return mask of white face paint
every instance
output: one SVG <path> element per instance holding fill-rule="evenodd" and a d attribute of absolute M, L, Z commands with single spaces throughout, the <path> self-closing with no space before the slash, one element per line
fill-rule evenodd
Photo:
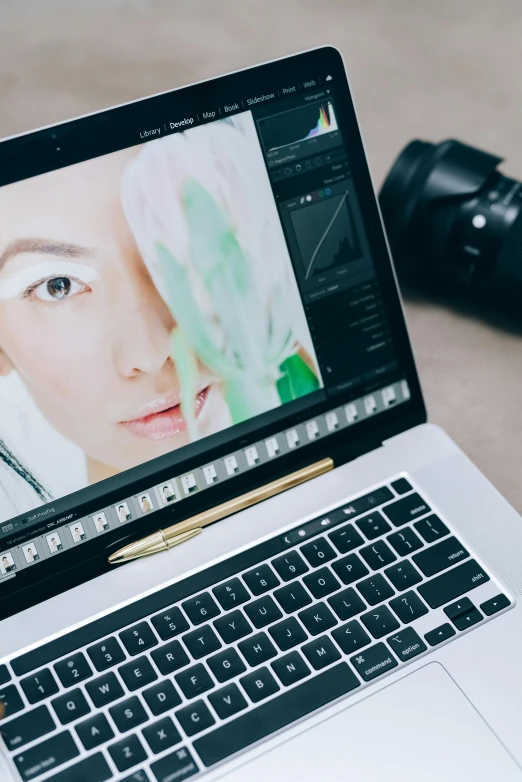
<path fill-rule="evenodd" d="M 76 285 L 80 290 L 82 283 L 89 283 L 99 278 L 98 272 L 92 267 L 79 263 L 55 260 L 40 262 L 15 272 L 10 275 L 6 271 L 0 281 L 0 300 L 16 298 L 22 295 L 31 288 L 35 290 L 41 285 L 45 290 L 45 284 L 51 279 L 67 278 L 71 280 L 71 290 L 69 296 L 81 291 L 75 289 Z M 39 298 L 45 301 L 58 300 L 43 291 Z"/>

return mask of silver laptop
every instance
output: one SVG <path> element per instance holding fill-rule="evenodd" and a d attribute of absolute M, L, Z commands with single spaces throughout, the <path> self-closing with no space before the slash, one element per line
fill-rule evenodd
<path fill-rule="evenodd" d="M 0 146 L 0 748 L 1 782 L 179 782 L 199 775 L 209 780 L 396 780 L 402 782 L 522 781 L 521 701 L 522 595 L 522 526 L 520 517 L 443 431 L 428 423 L 396 283 L 341 56 L 327 46 L 3 141 Z"/>

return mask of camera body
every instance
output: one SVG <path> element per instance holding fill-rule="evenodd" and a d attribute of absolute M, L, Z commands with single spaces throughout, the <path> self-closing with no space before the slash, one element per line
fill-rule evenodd
<path fill-rule="evenodd" d="M 429 286 L 464 291 L 494 306 L 513 311 L 522 317 L 522 183 L 507 177 L 496 169 L 503 159 L 452 139 L 436 144 L 415 139 L 403 149 L 391 169 L 381 189 L 379 199 L 393 257 L 400 278 L 408 278 Z"/>

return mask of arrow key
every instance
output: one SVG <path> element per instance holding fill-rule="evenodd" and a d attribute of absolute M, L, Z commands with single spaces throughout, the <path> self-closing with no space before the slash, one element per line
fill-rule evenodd
<path fill-rule="evenodd" d="M 508 597 L 504 594 L 500 594 L 496 596 L 485 602 L 480 605 L 480 609 L 483 611 L 486 616 L 490 616 L 496 613 L 510 605 L 510 601 Z"/>
<path fill-rule="evenodd" d="M 447 640 L 457 634 L 453 628 L 449 623 L 446 623 L 425 634 L 425 639 L 430 646 L 435 646 Z"/>
<path fill-rule="evenodd" d="M 453 622 L 457 628 L 457 629 L 462 631 L 476 624 L 482 620 L 483 616 L 479 610 L 473 607 L 468 611 L 461 614 L 452 619 Z"/>

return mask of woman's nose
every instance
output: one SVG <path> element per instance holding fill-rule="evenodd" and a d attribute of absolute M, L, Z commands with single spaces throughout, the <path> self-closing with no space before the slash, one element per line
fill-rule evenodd
<path fill-rule="evenodd" d="M 116 362 L 118 370 L 124 377 L 133 377 L 142 373 L 153 374 L 161 370 L 170 356 L 170 338 L 175 322 L 167 306 L 159 294 L 150 277 L 136 293 L 131 302 L 127 302 L 124 312 L 116 324 L 119 335 L 116 345 Z"/>

